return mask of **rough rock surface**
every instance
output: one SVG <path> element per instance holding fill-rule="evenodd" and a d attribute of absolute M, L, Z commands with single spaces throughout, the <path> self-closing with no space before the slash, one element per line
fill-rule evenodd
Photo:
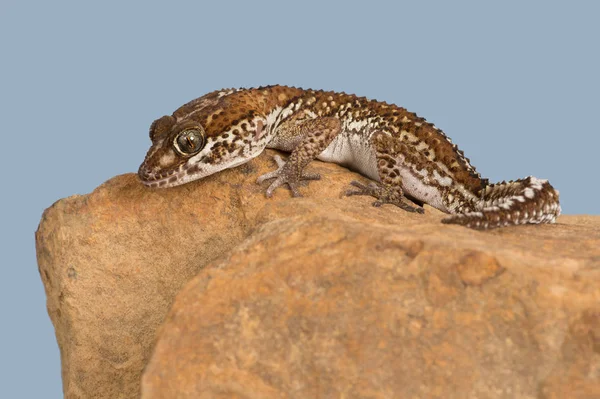
<path fill-rule="evenodd" d="M 410 214 L 391 206 L 373 208 L 369 197 L 339 198 L 351 180 L 362 178 L 336 165 L 314 162 L 309 169 L 320 172 L 324 178 L 301 189 L 306 198 L 290 198 L 289 192 L 280 188 L 272 199 L 264 199 L 264 188 L 253 183 L 258 175 L 274 168 L 266 154 L 247 164 L 183 186 L 165 190 L 145 189 L 132 174 L 115 177 L 87 196 L 75 196 L 57 202 L 45 212 L 36 235 L 39 268 L 61 352 L 65 397 L 132 398 L 140 396 L 140 377 L 146 365 L 141 387 L 144 398 L 329 398 L 464 397 L 585 398 L 600 397 L 600 217 L 562 216 L 556 225 L 512 227 L 485 233 L 439 223 L 444 215 L 427 206 L 425 215 Z M 172 305 L 176 294 L 191 279 Z"/>

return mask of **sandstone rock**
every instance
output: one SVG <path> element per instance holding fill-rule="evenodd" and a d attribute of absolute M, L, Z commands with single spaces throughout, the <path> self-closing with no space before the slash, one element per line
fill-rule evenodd
<path fill-rule="evenodd" d="M 143 378 L 143 398 L 418 397 L 565 397 L 563 393 L 592 397 L 599 389 L 600 220 L 596 217 L 561 217 L 557 225 L 512 227 L 485 233 L 439 223 L 444 215 L 427 206 L 425 215 L 409 214 L 391 206 L 372 208 L 368 197 L 339 198 L 351 180 L 363 178 L 335 165 L 315 162 L 310 167 L 324 178 L 301 189 L 306 198 L 290 198 L 289 192 L 280 188 L 272 199 L 264 199 L 264 188 L 254 184 L 256 177 L 275 167 L 265 154 L 247 164 L 183 186 L 165 190 L 145 189 L 132 174 L 113 178 L 90 194 L 60 200 L 45 212 L 36 235 L 39 268 L 61 352 L 65 397 L 132 398 L 140 396 L 140 376 L 151 356 L 158 331 L 178 291 L 193 278 L 177 297 Z"/>
<path fill-rule="evenodd" d="M 443 398 L 600 398 L 600 224 L 598 218 L 563 217 L 558 225 L 517 227 L 485 233 L 428 222 L 415 223 L 394 210 L 380 211 L 333 199 L 309 209 L 308 200 L 299 200 L 297 206 L 308 205 L 302 215 L 286 211 L 286 202 L 268 204 L 259 218 L 270 219 L 230 253 L 203 270 L 178 295 L 163 328 L 154 353 L 143 377 L 143 398 Z"/>
<path fill-rule="evenodd" d="M 143 187 L 134 174 L 115 177 L 99 187 L 89 195 L 75 196 L 58 201 L 45 211 L 36 234 L 36 245 L 39 270 L 46 290 L 48 311 L 55 328 L 61 354 L 64 396 L 71 398 L 129 398 L 139 396 L 140 375 L 150 355 L 157 330 L 178 290 L 206 264 L 232 249 L 266 220 L 279 217 L 263 212 L 257 217 L 262 208 L 281 202 L 287 205 L 281 208 L 285 215 L 304 212 L 314 206 L 311 201 L 326 202 L 342 193 L 352 179 L 361 177 L 331 164 L 316 162 L 310 168 L 324 174 L 323 180 L 302 188 L 308 199 L 295 202 L 285 189 L 278 190 L 271 200 L 264 197 L 264 188 L 255 184 L 256 177 L 275 168 L 270 156 L 264 155 L 234 170 L 227 170 L 197 182 L 166 190 L 154 190 Z M 364 208 L 368 201 L 363 198 L 351 201 Z M 428 215 L 429 219 L 436 220 L 436 216 Z"/>

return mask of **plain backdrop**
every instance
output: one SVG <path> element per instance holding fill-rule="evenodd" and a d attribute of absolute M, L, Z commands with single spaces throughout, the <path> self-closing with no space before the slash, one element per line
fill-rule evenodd
<path fill-rule="evenodd" d="M 89 192 L 114 175 L 136 171 L 149 145 L 148 127 L 155 118 L 168 114 L 187 101 L 218 88 L 278 84 L 344 91 L 399 104 L 435 123 L 456 142 L 482 174 L 494 181 L 532 176 L 549 179 L 560 191 L 564 213 L 600 213 L 598 176 L 600 69 L 600 6 L 593 2 L 512 1 L 494 2 L 470 1 L 359 2 L 307 1 L 284 2 L 24 1 L 0 1 L 0 61 L 1 263 L 0 396 L 8 398 L 61 398 L 60 355 L 46 310 L 44 290 L 37 272 L 34 236 L 42 211 L 60 198 Z"/>

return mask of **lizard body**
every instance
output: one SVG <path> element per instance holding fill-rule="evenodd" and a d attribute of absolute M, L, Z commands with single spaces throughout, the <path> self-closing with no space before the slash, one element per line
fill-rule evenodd
<path fill-rule="evenodd" d="M 300 196 L 296 185 L 302 180 L 317 180 L 319 175 L 305 172 L 305 167 L 314 159 L 337 163 L 359 172 L 374 181 L 367 185 L 352 181 L 354 188 L 345 195 L 370 195 L 377 198 L 373 205 L 378 206 L 389 203 L 411 212 L 423 212 L 421 206 L 425 203 L 452 215 L 442 221 L 481 229 L 528 223 L 553 223 L 560 213 L 559 194 L 546 180 L 530 177 L 514 181 L 491 184 L 479 174 L 460 150 L 443 132 L 424 119 L 398 106 L 343 93 L 310 90 L 281 86 L 269 86 L 253 89 L 227 89 L 213 92 L 187 103 L 174 112 L 153 122 L 150 129 L 152 145 L 137 174 L 144 184 L 151 187 L 169 187 L 183 184 L 244 163 L 257 156 L 267 147 L 292 153 L 286 161 L 276 156 L 278 169 L 259 177 L 258 182 L 274 179 L 265 192 L 269 198 L 279 186 L 287 185 L 295 196 Z"/>

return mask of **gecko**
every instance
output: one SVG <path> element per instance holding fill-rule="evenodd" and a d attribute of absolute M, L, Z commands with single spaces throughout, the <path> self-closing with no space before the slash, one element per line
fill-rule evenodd
<path fill-rule="evenodd" d="M 320 175 L 305 169 L 315 159 L 335 163 L 353 170 L 371 180 L 368 184 L 353 180 L 345 196 L 364 195 L 374 197 L 373 206 L 394 205 L 408 212 L 423 213 L 423 205 L 427 204 L 450 215 L 441 221 L 447 224 L 456 224 L 479 230 L 522 224 L 554 223 L 560 214 L 559 192 L 546 180 L 533 177 L 493 184 L 481 175 L 447 135 L 433 124 L 402 107 L 345 93 L 274 85 L 265 87 L 216 90 L 189 102 L 170 115 L 163 116 L 152 123 L 149 132 L 152 144 L 138 172 L 139 179 L 146 186 L 163 188 L 181 185 L 248 162 L 268 148 L 290 153 L 286 161 L 276 154 L 276 169 L 257 178 L 258 184 L 268 181 L 266 196 L 271 197 L 276 189 L 287 185 L 293 197 L 300 197 L 299 185 L 305 181 L 320 180 Z"/>

